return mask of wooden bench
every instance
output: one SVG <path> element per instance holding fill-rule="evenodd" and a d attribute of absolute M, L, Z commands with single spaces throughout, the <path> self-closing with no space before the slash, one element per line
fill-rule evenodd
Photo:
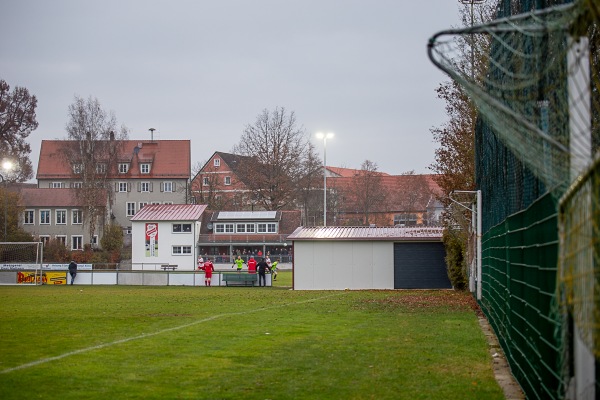
<path fill-rule="evenodd" d="M 241 273 L 223 273 L 222 276 L 222 280 L 226 282 L 226 286 L 234 285 L 254 286 L 258 278 L 257 274 Z"/>
<path fill-rule="evenodd" d="M 174 271 L 175 270 L 177 269 L 178 265 L 174 265 L 165 264 L 161 265 L 161 269 L 165 271 L 170 270 Z"/>

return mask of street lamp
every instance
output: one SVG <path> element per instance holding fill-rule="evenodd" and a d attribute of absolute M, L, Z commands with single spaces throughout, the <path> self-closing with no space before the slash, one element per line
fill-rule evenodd
<path fill-rule="evenodd" d="M 470 5 L 470 9 L 471 29 L 474 25 L 474 4 L 481 4 L 485 0 L 459 0 L 461 4 Z M 471 52 L 470 56 L 471 60 L 471 77 L 473 80 L 475 75 L 474 70 L 474 35 L 471 31 L 470 35 L 471 41 L 470 39 Z"/>
<path fill-rule="evenodd" d="M 3 241 L 7 241 L 7 199 L 8 193 L 7 186 L 7 182 L 4 176 L 0 173 L 0 183 L 2 183 L 4 190 L 4 195 L 3 193 L 4 201 L 4 232 Z M 2 167 L 4 171 L 9 172 L 12 168 L 12 162 L 8 161 L 3 161 Z"/>
<path fill-rule="evenodd" d="M 333 138 L 334 134 L 332 133 L 327 133 L 325 134 L 320 132 L 315 135 L 319 139 L 323 139 L 324 149 L 323 176 L 324 174 L 324 199 L 323 222 L 323 226 L 326 227 L 327 202 L 326 197 L 327 191 L 326 176 L 327 178 L 326 165 L 326 144 L 328 138 Z"/>

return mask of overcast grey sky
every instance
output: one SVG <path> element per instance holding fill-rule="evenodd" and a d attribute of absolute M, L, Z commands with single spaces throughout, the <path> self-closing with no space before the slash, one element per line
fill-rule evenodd
<path fill-rule="evenodd" d="M 192 139 L 192 164 L 206 161 L 214 151 L 230 151 L 239 140 L 245 125 L 253 123 L 262 110 L 283 107 L 296 113 L 297 120 L 311 137 L 322 158 L 323 142 L 313 137 L 317 131 L 334 132 L 336 137 L 327 141 L 327 165 L 357 169 L 366 158 L 376 163 L 381 171 L 396 175 L 409 170 L 428 174 L 436 146 L 429 129 L 445 122 L 444 103 L 435 96 L 436 85 L 448 78 L 431 64 L 426 53 L 427 40 L 438 31 L 459 25 L 459 1 L 431 0 L 424 1 L 388 0 L 229 0 L 207 1 L 106 0 L 100 1 L 70 0 L 0 0 L 0 77 L 12 86 L 24 86 L 39 98 L 37 112 L 39 127 L 29 137 L 35 170 L 42 139 L 61 139 L 66 137 L 67 111 L 75 96 L 96 97 L 105 109 L 114 111 L 119 122 L 129 127 L 131 139 L 150 139 L 149 128 L 155 128 L 154 139 Z"/>

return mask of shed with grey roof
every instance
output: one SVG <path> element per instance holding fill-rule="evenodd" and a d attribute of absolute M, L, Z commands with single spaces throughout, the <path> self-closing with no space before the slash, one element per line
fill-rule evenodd
<path fill-rule="evenodd" d="M 387 289 L 443 289 L 452 287 L 447 274 L 444 247 L 442 241 L 443 228 L 367 227 L 299 227 L 287 239 L 293 243 L 294 290 Z"/>

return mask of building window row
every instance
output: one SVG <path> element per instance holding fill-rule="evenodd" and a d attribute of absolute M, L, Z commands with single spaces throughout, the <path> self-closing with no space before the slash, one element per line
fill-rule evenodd
<path fill-rule="evenodd" d="M 47 209 L 39 210 L 39 225 L 51 225 L 51 210 Z M 68 223 L 67 218 L 67 210 L 55 210 L 55 225 L 65 225 Z M 23 220 L 25 225 L 35 225 L 35 210 L 25 210 L 23 216 Z M 71 224 L 82 224 L 82 211 L 78 209 L 73 209 L 75 210 L 71 210 Z"/>
<path fill-rule="evenodd" d="M 118 174 L 125 174 L 129 172 L 130 168 L 130 163 L 118 163 Z M 151 163 L 140 163 L 140 173 L 145 174 L 149 174 L 151 170 Z M 96 173 L 101 174 L 105 174 L 107 171 L 107 163 L 98 163 L 96 166 Z M 73 164 L 72 169 L 74 174 L 81 174 L 83 170 L 83 164 Z"/>
<path fill-rule="evenodd" d="M 190 233 L 192 230 L 192 224 L 190 223 L 176 223 L 172 224 L 172 232 L 175 233 Z"/>
<path fill-rule="evenodd" d="M 83 250 L 83 235 L 72 235 L 70 243 L 70 250 Z M 64 245 L 68 247 L 67 239 L 67 235 L 56 235 L 53 237 Z M 44 246 L 48 244 L 51 238 L 51 235 L 41 235 L 37 238 L 44 244 Z M 98 235 L 94 235 L 92 239 L 92 245 L 98 245 Z"/>
<path fill-rule="evenodd" d="M 274 234 L 278 232 L 278 223 L 215 223 L 214 228 L 215 234 L 230 234 L 237 233 L 252 234 L 256 233 L 265 234 Z"/>
<path fill-rule="evenodd" d="M 141 182 L 137 182 L 137 191 L 143 193 L 154 192 L 154 182 L 148 181 Z M 176 186 L 176 182 L 170 181 L 160 182 L 160 191 L 170 193 L 175 192 Z M 120 181 L 115 184 L 115 190 L 122 193 L 131 191 L 131 182 L 124 181 Z"/>
<path fill-rule="evenodd" d="M 231 176 L 225 176 L 223 181 L 224 185 L 228 186 L 232 184 L 232 181 Z M 210 178 L 205 176 L 205 177 L 202 178 L 202 185 L 205 186 L 210 186 Z"/>

